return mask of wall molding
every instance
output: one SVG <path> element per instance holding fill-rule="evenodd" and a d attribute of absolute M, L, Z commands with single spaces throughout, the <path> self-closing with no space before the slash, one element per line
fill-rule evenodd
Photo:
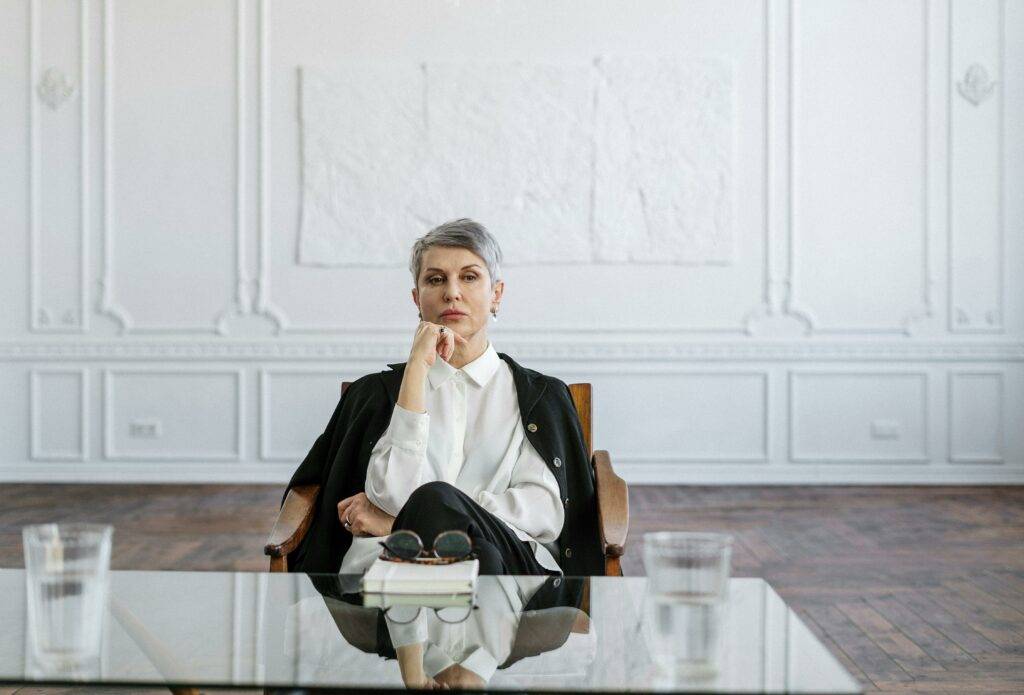
<path fill-rule="evenodd" d="M 793 370 L 788 373 L 787 437 L 787 460 L 792 463 L 832 463 L 887 465 L 896 464 L 903 465 L 908 464 L 925 466 L 931 463 L 929 434 L 930 430 L 929 413 L 930 391 L 930 376 L 928 372 L 919 370 L 866 372 L 838 370 Z M 853 454 L 834 453 L 826 454 L 799 454 L 796 449 L 796 381 L 805 376 L 873 378 L 884 377 L 918 377 L 923 387 L 920 408 L 922 431 L 920 440 L 921 448 L 920 453 L 900 456 L 864 456 Z"/>
<path fill-rule="evenodd" d="M 258 166 L 259 177 L 258 198 L 258 219 L 259 253 L 256 306 L 255 313 L 271 321 L 275 327 L 275 333 L 279 335 L 289 328 L 289 320 L 284 311 L 274 304 L 270 298 L 270 184 L 270 38 L 269 0 L 259 0 L 259 69 L 258 73 L 259 95 L 259 143 Z"/>
<path fill-rule="evenodd" d="M 87 461 L 90 448 L 89 435 L 90 412 L 89 407 L 89 382 L 88 373 L 85 368 L 44 368 L 46 369 L 30 369 L 30 400 L 29 404 L 30 420 L 29 428 L 30 450 L 30 459 L 34 461 L 47 461 L 51 460 L 68 461 Z M 78 376 L 80 392 L 80 408 L 79 425 L 81 448 L 76 452 L 49 452 L 44 450 L 41 435 L 42 402 L 40 392 L 40 381 L 47 376 L 72 374 Z"/>
<path fill-rule="evenodd" d="M 792 89 L 791 53 L 792 33 L 790 4 L 765 0 L 763 32 L 765 42 L 764 109 L 764 219 L 765 287 L 762 305 L 751 310 L 743 320 L 747 335 L 756 335 L 758 321 L 789 320 L 799 327 L 802 335 L 809 335 L 813 328 L 812 320 L 791 305 L 793 256 L 791 193 Z"/>
<path fill-rule="evenodd" d="M 272 426 L 270 413 L 271 397 L 271 383 L 272 377 L 281 375 L 318 376 L 335 377 L 338 381 L 338 395 L 340 399 L 340 387 L 344 377 L 338 371 L 321 369 L 317 370 L 307 369 L 260 369 L 259 374 L 259 456 L 262 461 L 288 461 L 301 462 L 308 452 L 308 448 L 302 451 L 290 452 L 276 452 L 272 451 L 270 434 Z M 354 381 L 353 376 L 347 379 Z"/>
<path fill-rule="evenodd" d="M 1006 438 L 1005 428 L 1006 416 L 1005 408 L 1006 394 L 1006 373 L 1002 370 L 950 370 L 947 374 L 947 422 L 946 426 L 948 459 L 951 463 L 984 464 L 1005 464 Z M 999 398 L 998 403 L 997 456 L 990 456 L 956 452 L 954 448 L 954 420 L 953 416 L 954 396 L 954 384 L 959 377 L 979 377 L 995 377 L 998 385 Z"/>
<path fill-rule="evenodd" d="M 115 302 L 113 295 L 113 240 L 114 208 L 112 183 L 114 175 L 114 147 L 113 116 L 114 72 L 112 66 L 114 58 L 114 41 L 113 0 L 104 0 L 103 11 L 103 139 L 104 146 L 102 187 L 103 191 L 102 275 L 98 282 L 100 293 L 96 310 L 98 314 L 106 316 L 117 323 L 121 334 L 127 333 L 131 328 L 132 320 L 126 310 Z"/>
<path fill-rule="evenodd" d="M 103 187 L 104 195 L 102 276 L 98 283 L 101 291 L 96 312 L 117 322 L 120 335 L 135 334 L 139 335 L 226 334 L 225 317 L 230 314 L 235 300 L 229 300 L 227 306 L 216 312 L 209 324 L 189 326 L 139 326 L 129 310 L 114 298 L 115 281 L 114 250 L 116 226 L 116 214 L 113 189 L 115 173 L 114 134 L 115 120 L 113 111 L 114 89 L 116 78 L 114 67 L 115 45 L 114 26 L 115 0 L 103 0 L 103 48 L 104 52 L 103 73 L 104 89 L 103 106 L 104 156 Z M 242 10 L 243 0 L 236 0 L 236 74 L 242 70 L 237 66 L 243 63 L 245 43 L 241 40 L 245 15 Z M 239 106 L 236 116 L 236 139 L 241 149 L 244 130 L 244 111 L 239 100 L 244 92 L 243 80 L 236 86 L 236 100 Z M 242 212 L 243 196 L 238 190 L 244 187 L 244 171 L 240 167 L 236 172 L 236 213 Z M 236 218 L 236 256 L 244 254 L 241 230 L 244 225 L 244 218 Z M 236 282 L 236 296 L 238 292 L 237 283 L 242 279 L 240 275 Z M 239 152 L 238 161 L 243 161 Z"/>
<path fill-rule="evenodd" d="M 236 316 L 244 316 L 252 313 L 252 280 L 249 275 L 246 250 L 248 237 L 246 208 L 247 204 L 247 158 L 249 123 L 246 116 L 248 94 L 246 89 L 248 57 L 248 45 L 246 38 L 248 23 L 247 0 L 236 0 L 236 137 L 235 246 L 236 266 L 235 295 L 232 306 L 225 308 L 215 320 L 217 335 L 229 335 L 229 320 Z"/>
<path fill-rule="evenodd" d="M 946 107 L 947 128 L 946 143 L 948 159 L 946 182 L 947 272 L 946 276 L 947 308 L 947 331 L 956 334 L 996 334 L 1005 332 L 1005 228 L 1006 224 L 1005 207 L 1006 196 L 1004 159 L 1006 155 L 1005 136 L 1005 0 L 997 0 L 998 19 L 993 28 L 997 31 L 997 79 L 987 87 L 996 94 L 995 106 L 997 110 L 996 149 L 996 187 L 997 205 L 995 239 L 997 264 L 995 268 L 996 306 L 984 313 L 985 325 L 972 324 L 972 317 L 958 305 L 954 268 L 954 231 L 953 220 L 954 180 L 953 153 L 954 131 L 953 124 L 954 84 L 965 99 L 972 100 L 964 91 L 963 82 L 958 82 L 954 60 L 954 27 L 953 2 L 949 6 L 947 27 L 948 95 Z M 973 63 L 964 78 L 968 82 L 972 72 L 977 68 L 986 73 L 981 65 Z M 977 108 L 983 100 L 973 103 Z"/>
<path fill-rule="evenodd" d="M 885 485 L 900 484 L 927 485 L 1017 485 L 1024 483 L 1024 461 L 1013 462 L 1012 467 L 983 465 L 967 467 L 957 467 L 939 464 L 933 465 L 907 464 L 895 462 L 881 467 L 878 463 L 860 464 L 820 464 L 806 463 L 774 464 L 766 466 L 717 464 L 696 466 L 635 463 L 613 455 L 612 462 L 617 473 L 631 485 L 665 484 L 684 485 Z"/>
<path fill-rule="evenodd" d="M 834 342 L 830 343 L 771 341 L 744 343 L 688 342 L 532 342 L 496 337 L 496 347 L 519 360 L 551 360 L 581 362 L 624 361 L 891 361 L 920 362 L 925 361 L 1024 362 L 1024 342 L 946 342 L 884 343 Z M 409 350 L 408 341 L 379 340 L 375 341 L 290 342 L 233 341 L 215 342 L 120 342 L 112 341 L 68 342 L 0 342 L 0 361 L 45 360 L 169 360 L 196 361 L 230 359 L 253 360 L 318 361 L 346 360 L 380 362 L 403 362 Z"/>
<path fill-rule="evenodd" d="M 226 462 L 242 462 L 244 455 L 245 433 L 245 382 L 243 369 L 203 368 L 171 369 L 164 367 L 137 366 L 137 367 L 104 370 L 102 386 L 103 436 L 103 458 L 110 460 L 129 460 L 174 462 L 176 468 L 181 461 L 212 461 L 220 465 Z M 174 377 L 197 375 L 230 375 L 236 379 L 236 419 L 235 452 L 209 452 L 197 451 L 182 453 L 163 451 L 120 453 L 116 450 L 113 428 L 113 382 L 115 376 L 136 375 L 166 375 Z"/>
<path fill-rule="evenodd" d="M 646 370 L 631 372 L 629 376 L 644 376 L 683 377 L 687 376 L 710 377 L 759 377 L 762 385 L 761 403 L 763 436 L 761 442 L 761 451 L 754 455 L 720 456 L 710 454 L 686 456 L 667 454 L 624 453 L 616 458 L 639 464 L 662 464 L 667 463 L 688 465 L 692 464 L 727 463 L 765 465 L 769 465 L 772 439 L 771 424 L 771 382 L 770 373 L 766 370 L 722 371 L 698 371 L 688 368 L 667 370 L 660 368 L 655 371 Z M 599 375 L 621 375 L 625 372 L 620 369 L 602 369 L 584 368 L 574 367 L 558 369 L 557 377 L 568 383 L 573 383 L 577 378 L 590 379 Z"/>
<path fill-rule="evenodd" d="M 90 151 L 88 146 L 89 122 L 89 36 L 90 0 L 82 0 L 78 3 L 79 35 L 79 46 L 78 84 L 71 83 L 68 91 L 56 96 L 58 102 L 47 102 L 43 85 L 49 77 L 59 74 L 61 80 L 66 79 L 61 69 L 50 67 L 41 78 L 41 0 L 31 0 L 29 17 L 29 74 L 27 79 L 29 111 L 29 155 L 28 159 L 29 203 L 29 330 L 34 333 L 55 334 L 83 334 L 89 330 L 88 304 L 90 225 Z M 79 297 L 78 316 L 73 316 L 70 309 L 54 311 L 41 303 L 41 202 L 42 174 L 40 101 L 44 101 L 51 110 L 56 110 L 68 100 L 76 97 L 79 105 L 79 232 L 81 252 L 79 258 Z"/>
<path fill-rule="evenodd" d="M 391 332 L 408 333 L 407 327 L 383 327 L 371 324 L 361 325 L 294 325 L 286 310 L 271 299 L 271 259 L 270 228 L 271 130 L 269 126 L 270 112 L 270 66 L 271 26 L 269 12 L 270 0 L 260 0 L 260 59 L 259 82 L 260 101 L 259 208 L 259 239 L 260 257 L 257 283 L 258 291 L 255 313 L 271 321 L 275 326 L 275 335 L 321 336 L 347 332 Z M 734 326 L 668 326 L 660 325 L 636 328 L 594 325 L 568 329 L 564 332 L 579 333 L 601 333 L 611 335 L 630 335 L 647 332 L 680 335 L 752 336 L 756 334 L 755 324 L 758 319 L 772 313 L 768 298 L 770 292 L 768 235 L 766 230 L 763 267 L 764 283 L 761 299 L 755 307 L 742 313 Z M 770 0 L 762 0 L 763 25 L 767 26 L 771 4 Z M 764 76 L 764 90 L 768 89 L 767 70 Z M 535 329 L 539 333 L 550 333 L 551 329 Z M 735 265 L 734 260 L 723 265 Z M 767 212 L 768 203 L 766 198 L 764 206 Z M 770 45 L 765 41 L 765 51 Z"/>
<path fill-rule="evenodd" d="M 937 281 L 932 276 L 930 258 L 932 251 L 929 235 L 930 222 L 929 159 L 929 84 L 930 69 L 929 0 L 921 0 L 921 21 L 923 82 L 921 86 L 921 136 L 922 141 L 921 164 L 921 267 L 922 281 L 920 303 L 906 309 L 898 324 L 871 326 L 826 326 L 812 308 L 798 298 L 797 245 L 794 192 L 798 169 L 795 155 L 797 132 L 794 115 L 796 62 L 798 57 L 794 31 L 796 10 L 800 3 L 796 0 L 790 0 L 788 23 L 789 28 L 788 81 L 788 131 L 790 137 L 788 151 L 788 175 L 789 181 L 787 198 L 789 241 L 789 272 L 786 281 L 787 293 L 784 302 L 784 313 L 794 316 L 806 325 L 806 334 L 831 335 L 913 335 L 914 326 L 934 316 L 932 293 Z"/>

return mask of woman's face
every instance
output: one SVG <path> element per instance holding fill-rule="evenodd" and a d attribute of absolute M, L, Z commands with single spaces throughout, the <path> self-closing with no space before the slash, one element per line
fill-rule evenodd
<path fill-rule="evenodd" d="M 486 335 L 487 321 L 493 306 L 497 311 L 504 285 L 502 280 L 493 285 L 483 259 L 468 249 L 454 247 L 432 246 L 423 255 L 416 288 L 412 290 L 414 301 L 419 307 L 423 320 L 450 328 L 468 340 L 481 331 Z M 460 313 L 452 315 L 444 314 L 453 310 Z"/>

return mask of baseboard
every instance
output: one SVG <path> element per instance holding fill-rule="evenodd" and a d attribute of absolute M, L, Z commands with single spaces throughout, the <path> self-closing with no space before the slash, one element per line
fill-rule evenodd
<path fill-rule="evenodd" d="M 877 462 L 861 464 L 717 464 L 613 461 L 616 472 L 630 485 L 684 484 L 688 485 L 1024 485 L 1024 462 L 997 464 L 888 464 Z M 36 461 L 0 464 L 0 483 L 73 483 L 268 484 L 283 485 L 289 480 L 298 463 L 151 462 L 79 462 Z"/>
<path fill-rule="evenodd" d="M 865 464 L 724 464 L 618 463 L 613 461 L 616 472 L 628 483 L 634 485 L 680 484 L 691 485 L 1015 485 L 1024 484 L 1024 463 L 982 464 L 918 464 L 872 462 Z"/>

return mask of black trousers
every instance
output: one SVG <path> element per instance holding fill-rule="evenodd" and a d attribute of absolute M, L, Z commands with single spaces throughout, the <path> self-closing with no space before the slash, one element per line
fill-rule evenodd
<path fill-rule="evenodd" d="M 458 530 L 465 531 L 473 541 L 474 549 L 480 561 L 480 575 L 550 575 L 559 573 L 545 568 L 538 563 L 529 544 L 519 539 L 506 524 L 453 485 L 439 480 L 422 485 L 413 492 L 393 522 L 392 531 L 413 530 L 419 535 L 427 549 L 431 549 L 434 538 L 443 531 Z"/>

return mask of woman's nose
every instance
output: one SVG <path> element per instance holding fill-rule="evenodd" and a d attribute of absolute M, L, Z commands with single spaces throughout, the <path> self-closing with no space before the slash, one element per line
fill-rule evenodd
<path fill-rule="evenodd" d="M 461 293 L 459 285 L 455 282 L 451 282 L 446 285 L 445 290 L 445 300 L 450 301 L 459 298 Z"/>

